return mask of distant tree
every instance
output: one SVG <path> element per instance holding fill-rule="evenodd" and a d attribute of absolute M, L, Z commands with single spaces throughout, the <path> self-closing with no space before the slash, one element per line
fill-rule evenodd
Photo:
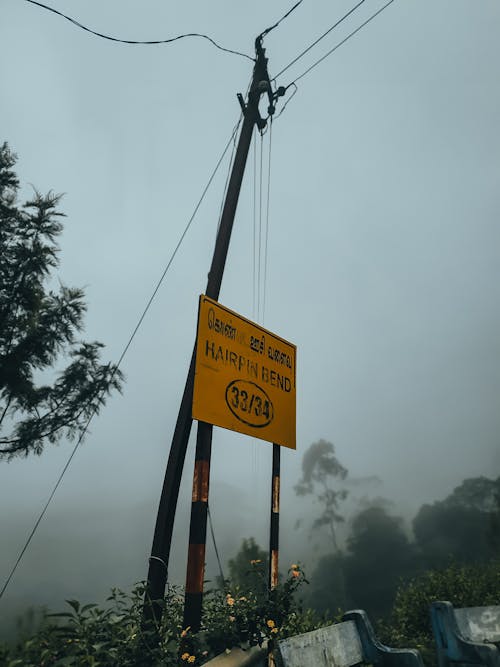
<path fill-rule="evenodd" d="M 228 560 L 228 583 L 230 587 L 237 587 L 243 592 L 248 591 L 252 591 L 258 594 L 266 594 L 268 586 L 267 580 L 269 563 L 267 552 L 262 549 L 256 542 L 254 538 L 251 537 L 243 540 L 239 550 L 233 559 Z"/>
<path fill-rule="evenodd" d="M 389 514 L 386 508 L 379 502 L 359 512 L 350 524 L 350 532 L 345 553 L 339 551 L 323 556 L 310 577 L 310 589 L 304 593 L 306 603 L 320 613 L 336 613 L 339 608 L 343 610 L 360 607 L 376 618 L 380 618 L 389 612 L 398 586 L 402 580 L 414 575 L 417 567 L 414 548 L 404 531 L 402 519 Z"/>
<path fill-rule="evenodd" d="M 114 365 L 99 363 L 101 343 L 77 341 L 77 335 L 83 328 L 83 317 L 86 309 L 83 290 L 60 285 L 57 291 L 49 289 L 47 284 L 59 263 L 57 239 L 63 228 L 60 218 L 64 215 L 56 209 L 61 197 L 50 192 L 44 196 L 35 191 L 33 198 L 22 205 L 18 204 L 19 181 L 12 168 L 16 162 L 16 157 L 5 142 L 0 148 L 0 457 L 9 459 L 16 455 L 40 454 L 46 442 L 55 443 L 65 434 L 70 437 L 75 436 L 93 413 L 99 411 L 112 390 L 121 388 L 122 376 Z M 60 370 L 62 363 L 68 364 Z"/>
<path fill-rule="evenodd" d="M 500 477 L 494 480 L 483 477 L 465 479 L 445 500 L 422 506 L 413 521 L 413 526 L 416 542 L 420 550 L 424 565 L 428 568 L 444 567 L 452 561 L 460 563 L 471 563 L 495 557 L 498 547 L 499 531 L 497 498 L 500 491 Z"/>
<path fill-rule="evenodd" d="M 345 579 L 351 605 L 363 608 L 376 617 L 381 617 L 390 610 L 397 588 L 401 581 L 414 574 L 417 566 L 415 551 L 405 532 L 402 518 L 390 515 L 384 507 L 374 506 L 361 512 L 353 519 L 350 536 L 347 541 L 348 555 L 345 561 Z"/>
<path fill-rule="evenodd" d="M 458 486 L 454 490 L 443 502 L 444 505 L 450 507 L 463 507 L 469 509 L 476 509 L 483 512 L 492 512 L 496 510 L 498 506 L 498 497 L 500 493 L 500 476 L 495 479 L 490 479 L 483 476 L 472 478 L 467 478 Z"/>
<path fill-rule="evenodd" d="M 339 504 L 346 498 L 348 493 L 346 489 L 333 488 L 332 481 L 336 479 L 344 480 L 349 471 L 340 463 L 335 455 L 334 444 L 322 439 L 311 444 L 304 454 L 302 461 L 302 476 L 295 488 L 296 495 L 303 496 L 312 494 L 316 496 L 322 507 L 321 515 L 313 522 L 313 530 L 324 526 L 328 527 L 334 551 L 338 551 L 338 542 L 336 532 L 336 524 L 344 521 L 344 517 L 339 512 Z"/>
<path fill-rule="evenodd" d="M 304 589 L 303 594 L 304 603 L 318 613 L 331 615 L 344 612 L 351 607 L 350 598 L 346 586 L 345 572 L 347 556 L 340 552 L 335 552 L 321 556 L 309 580 L 310 585 Z"/>

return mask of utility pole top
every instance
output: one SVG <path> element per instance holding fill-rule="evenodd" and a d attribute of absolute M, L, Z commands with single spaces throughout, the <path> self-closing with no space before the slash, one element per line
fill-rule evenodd
<path fill-rule="evenodd" d="M 254 113 L 254 122 L 261 131 L 267 126 L 267 118 L 262 118 L 258 109 L 258 105 L 261 95 L 267 94 L 269 102 L 267 110 L 269 118 L 275 113 L 275 103 L 277 99 L 285 94 L 286 89 L 282 86 L 273 92 L 267 68 L 268 60 L 265 55 L 265 50 L 262 45 L 263 35 L 261 34 L 256 38 L 255 43 L 256 58 L 254 68 L 254 74 L 251 87 L 249 93 L 249 100 L 246 106 L 242 94 L 237 95 L 240 105 L 244 114 Z"/>

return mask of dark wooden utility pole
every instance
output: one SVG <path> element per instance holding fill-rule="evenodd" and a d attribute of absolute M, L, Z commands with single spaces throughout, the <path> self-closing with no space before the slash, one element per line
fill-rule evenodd
<path fill-rule="evenodd" d="M 192 409 L 195 357 L 196 350 L 194 348 L 171 445 L 157 516 L 149 565 L 143 620 L 147 624 L 153 621 L 157 624 L 161 621 L 163 599 L 167 580 L 169 559 L 174 521 L 181 479 L 192 422 Z M 267 122 L 259 115 L 259 102 L 262 94 L 267 93 L 269 98 L 269 114 L 274 113 L 274 100 L 286 91 L 282 88 L 273 94 L 271 89 L 264 50 L 262 46 L 262 37 L 258 36 L 255 43 L 256 56 L 252 80 L 246 106 L 241 95 L 237 95 L 243 110 L 244 117 L 222 214 L 206 289 L 206 295 L 216 300 L 218 299 L 240 190 L 254 126 L 263 129 Z M 209 452 L 211 445 L 211 427 L 203 430 Z"/>
<path fill-rule="evenodd" d="M 271 497 L 270 530 L 269 567 L 269 586 L 272 591 L 278 585 L 279 569 L 279 524 L 280 502 L 280 446 L 273 443 L 272 470 Z"/>

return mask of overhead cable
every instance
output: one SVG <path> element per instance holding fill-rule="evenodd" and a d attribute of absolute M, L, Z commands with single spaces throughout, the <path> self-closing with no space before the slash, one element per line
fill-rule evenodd
<path fill-rule="evenodd" d="M 314 63 L 300 75 L 294 79 L 292 83 L 288 84 L 287 88 L 293 85 L 307 74 L 330 55 L 346 42 L 377 16 L 390 5 L 394 2 L 394 0 L 390 0 L 373 14 L 358 27 L 354 30 L 319 59 Z"/>
<path fill-rule="evenodd" d="M 62 17 L 83 30 L 103 39 L 124 44 L 139 45 L 154 45 L 171 43 L 184 38 L 193 37 L 198 37 L 208 40 L 214 46 L 220 50 L 226 52 L 246 58 L 252 61 L 256 60 L 247 54 L 221 46 L 210 37 L 204 34 L 198 33 L 188 33 L 169 38 L 158 40 L 128 40 L 107 35 L 90 29 L 74 19 L 55 9 L 36 0 L 26 0 L 27 2 L 45 9 Z"/>
<path fill-rule="evenodd" d="M 177 244 L 140 317 L 121 354 L 113 372 L 112 379 L 118 370 L 136 335 L 157 293 L 201 205 L 210 186 L 235 136 L 241 121 L 241 117 L 232 132 L 231 136 L 211 175 Z M 52 490 L 25 543 L 0 592 L 0 600 L 4 594 L 12 578 L 35 534 L 71 462 L 89 427 L 91 422 L 97 411 L 97 406 L 90 416 L 79 436 L 77 441 Z"/>
<path fill-rule="evenodd" d="M 260 34 L 261 38 L 265 36 L 274 29 L 294 11 L 303 1 L 304 0 L 300 0 L 294 4 L 285 14 L 276 23 L 265 30 Z"/>
<path fill-rule="evenodd" d="M 360 0 L 357 5 L 356 5 L 325 32 L 304 50 L 277 74 L 275 75 L 274 79 L 280 76 L 301 58 L 307 53 L 325 37 L 337 27 L 367 0 Z"/>

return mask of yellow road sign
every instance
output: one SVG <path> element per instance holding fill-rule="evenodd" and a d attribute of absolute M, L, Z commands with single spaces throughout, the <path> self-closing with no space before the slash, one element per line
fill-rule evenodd
<path fill-rule="evenodd" d="M 296 448 L 296 346 L 290 343 L 205 296 L 200 295 L 194 389 L 192 413 L 193 418 L 294 449 Z"/>

